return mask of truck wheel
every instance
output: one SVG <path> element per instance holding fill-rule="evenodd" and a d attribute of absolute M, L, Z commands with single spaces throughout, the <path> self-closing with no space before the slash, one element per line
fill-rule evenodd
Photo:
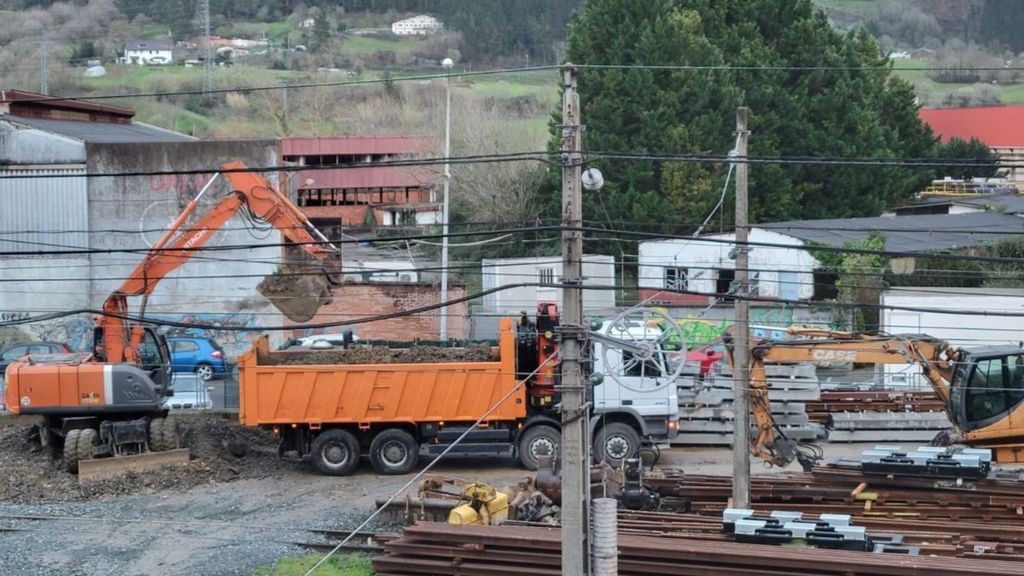
<path fill-rule="evenodd" d="M 607 425 L 598 430 L 595 436 L 593 444 L 593 455 L 596 462 L 606 461 L 609 465 L 617 468 L 621 466 L 623 460 L 637 456 L 641 443 L 641 436 L 634 428 L 626 424 L 616 422 Z"/>
<path fill-rule="evenodd" d="M 530 428 L 522 434 L 518 443 L 519 460 L 526 469 L 533 471 L 537 470 L 539 466 L 538 457 L 548 455 L 557 457 L 560 441 L 560 433 L 556 428 L 546 425 L 538 425 Z"/>
<path fill-rule="evenodd" d="M 346 431 L 338 429 L 331 429 L 321 433 L 313 440 L 311 448 L 311 458 L 313 466 L 322 474 L 336 476 L 343 476 L 351 474 L 358 465 L 360 454 L 359 443 L 353 435 Z"/>
<path fill-rule="evenodd" d="M 371 464 L 376 472 L 383 475 L 397 475 L 409 473 L 416 465 L 419 455 L 419 447 L 413 436 L 407 431 L 396 428 L 384 430 L 375 436 L 371 443 L 369 452 Z"/>
<path fill-rule="evenodd" d="M 81 430 L 76 429 L 68 432 L 64 439 L 63 456 L 65 469 L 71 473 L 76 473 L 78 469 L 78 442 Z"/>
<path fill-rule="evenodd" d="M 97 443 L 98 435 L 96 430 L 91 428 L 81 430 L 77 442 L 78 457 L 79 461 L 93 459 L 95 454 L 95 446 Z"/>

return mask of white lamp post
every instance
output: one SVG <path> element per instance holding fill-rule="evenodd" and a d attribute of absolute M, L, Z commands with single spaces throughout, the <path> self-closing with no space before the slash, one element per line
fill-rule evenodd
<path fill-rule="evenodd" d="M 450 148 L 450 71 L 453 66 L 453 59 L 445 58 L 442 62 L 442 67 L 447 71 L 446 80 L 445 136 L 445 160 L 443 180 L 443 192 L 442 237 L 440 304 L 444 304 L 447 300 L 448 284 L 448 244 L 449 222 L 449 194 L 450 168 L 449 164 Z M 447 320 L 447 307 L 441 307 L 440 311 L 439 326 L 439 339 L 443 341 L 448 339 Z"/>

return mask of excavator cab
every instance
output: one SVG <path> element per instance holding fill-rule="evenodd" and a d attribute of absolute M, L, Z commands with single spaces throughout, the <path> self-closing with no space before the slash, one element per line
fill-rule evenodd
<path fill-rule="evenodd" d="M 975 351 L 965 350 L 954 368 L 950 394 L 950 415 L 956 425 L 966 433 L 985 429 L 1008 431 L 1011 425 L 1010 414 L 1019 408 L 1024 400 L 1024 350 L 1016 347 L 1001 347 Z"/>

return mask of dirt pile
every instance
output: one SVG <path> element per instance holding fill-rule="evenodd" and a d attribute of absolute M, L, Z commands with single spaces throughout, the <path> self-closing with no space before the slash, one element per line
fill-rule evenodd
<path fill-rule="evenodd" d="M 298 463 L 279 460 L 277 456 L 277 440 L 269 433 L 244 426 L 217 414 L 191 414 L 177 417 L 182 446 L 190 449 L 191 460 L 187 465 L 165 467 L 160 469 L 92 482 L 80 486 L 77 476 L 63 471 L 61 459 L 50 458 L 47 450 L 40 451 L 29 439 L 32 424 L 24 419 L 11 419 L 0 424 L 0 501 L 15 502 L 31 502 L 43 500 L 73 500 L 115 495 L 150 493 L 169 489 L 183 491 L 199 485 L 225 482 L 246 478 L 259 478 L 277 474 L 298 467 Z"/>
<path fill-rule="evenodd" d="M 275 354 L 275 358 L 281 364 L 291 365 L 332 364 L 402 364 L 462 362 L 482 362 L 496 360 L 489 344 L 479 344 L 468 347 L 455 348 L 451 347 L 419 346 L 398 349 L 378 346 L 356 346 L 343 350 L 287 351 Z"/>

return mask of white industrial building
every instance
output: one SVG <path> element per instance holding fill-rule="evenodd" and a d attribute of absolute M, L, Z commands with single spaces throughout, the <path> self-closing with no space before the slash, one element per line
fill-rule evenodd
<path fill-rule="evenodd" d="M 1024 340 L 1023 318 L 1019 315 L 1024 313 L 1024 288 L 973 288 L 907 287 L 886 289 L 881 298 L 881 329 L 891 334 L 924 334 L 944 340 L 955 346 L 966 347 L 1017 345 Z M 929 388 L 917 365 L 886 365 L 883 371 L 886 383 L 895 386 L 913 386 Z"/>
<path fill-rule="evenodd" d="M 391 30 L 393 34 L 402 36 L 411 35 L 427 35 L 441 31 L 443 29 L 443 25 L 441 21 L 433 16 L 425 15 L 419 15 L 394 22 L 391 26 Z"/>
<path fill-rule="evenodd" d="M 749 236 L 749 270 L 752 289 L 756 298 L 787 302 L 820 300 L 834 297 L 831 287 L 836 279 L 832 273 L 820 270 L 821 265 L 811 252 L 817 247 L 843 247 L 848 241 L 866 238 L 874 230 L 884 235 L 886 251 L 902 253 L 924 253 L 940 250 L 960 250 L 1024 234 L 1024 220 L 1016 216 L 991 212 L 969 213 L 795 221 L 759 224 L 752 227 Z M 735 278 L 735 235 L 730 233 L 641 243 L 638 250 L 639 277 L 638 284 L 640 297 L 649 301 L 674 306 L 709 305 L 717 296 L 728 295 Z"/>
<path fill-rule="evenodd" d="M 519 286 L 496 291 L 483 297 L 484 312 L 505 315 L 526 311 L 532 315 L 539 301 L 556 301 L 561 308 L 562 292 L 560 285 L 562 274 L 562 260 L 560 256 L 499 259 L 484 259 L 481 263 L 482 291 L 523 283 L 540 285 Z M 607 255 L 584 255 L 583 264 L 583 286 L 612 286 L 616 285 L 614 257 Z M 583 289 L 583 311 L 588 314 L 605 314 L 615 311 L 615 289 Z"/>

